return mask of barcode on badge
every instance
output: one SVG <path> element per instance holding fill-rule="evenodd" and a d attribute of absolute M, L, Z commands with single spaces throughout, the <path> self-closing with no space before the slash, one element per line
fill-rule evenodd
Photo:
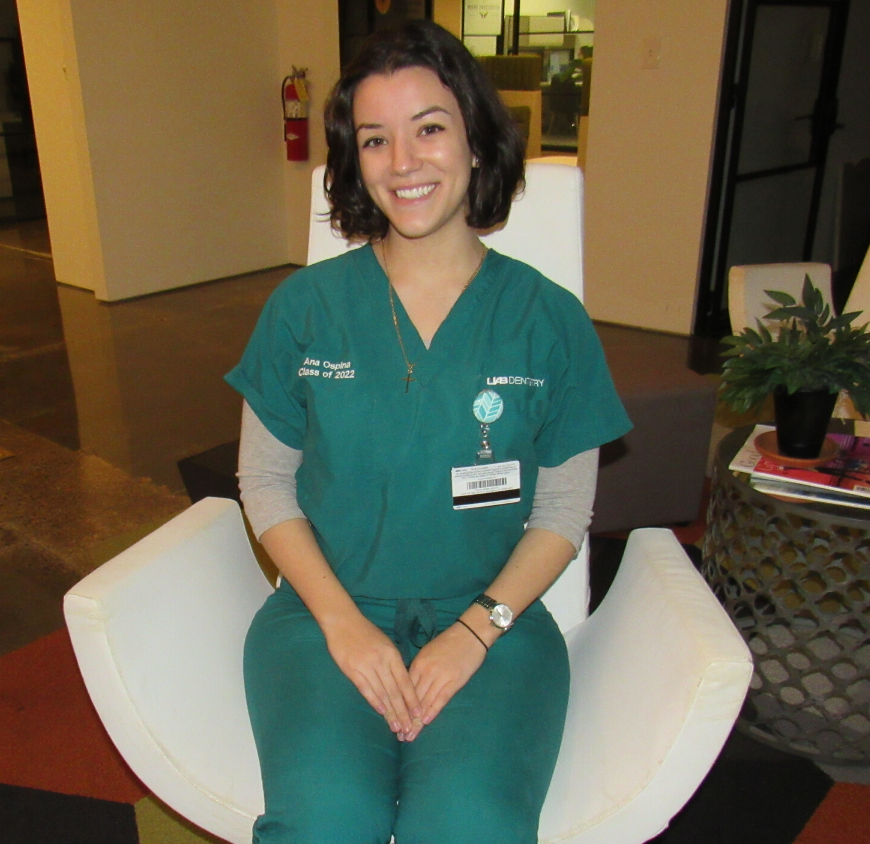
<path fill-rule="evenodd" d="M 469 491 L 481 489 L 505 486 L 507 485 L 507 478 L 496 478 L 487 480 L 466 482 L 466 490 Z"/>

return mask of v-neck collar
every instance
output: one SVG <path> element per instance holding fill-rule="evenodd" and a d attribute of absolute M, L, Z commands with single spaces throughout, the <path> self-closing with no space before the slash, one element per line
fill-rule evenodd
<path fill-rule="evenodd" d="M 435 333 L 427 349 L 416 327 L 409 317 L 399 296 L 394 293 L 393 298 L 396 316 L 408 359 L 414 366 L 414 377 L 424 384 L 432 380 L 441 369 L 445 358 L 455 355 L 457 349 L 461 349 L 467 333 L 466 328 L 479 302 L 491 284 L 492 249 L 488 249 L 480 268 L 471 283 L 460 295 Z M 358 250 L 364 269 L 372 284 L 373 301 L 379 303 L 375 309 L 379 312 L 383 312 L 393 329 L 389 297 L 389 281 L 370 243 Z M 394 342 L 401 353 L 397 337 Z"/>

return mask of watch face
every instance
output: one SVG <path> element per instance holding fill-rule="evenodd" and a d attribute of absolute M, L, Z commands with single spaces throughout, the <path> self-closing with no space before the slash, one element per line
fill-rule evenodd
<path fill-rule="evenodd" d="M 498 604 L 491 610 L 491 619 L 493 624 L 498 627 L 504 629 L 510 626 L 513 620 L 513 611 L 506 605 L 502 604 Z"/>

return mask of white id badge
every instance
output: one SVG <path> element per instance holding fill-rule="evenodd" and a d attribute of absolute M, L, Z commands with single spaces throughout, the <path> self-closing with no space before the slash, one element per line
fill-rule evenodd
<path fill-rule="evenodd" d="M 503 462 L 452 468 L 451 474 L 453 509 L 457 510 L 492 506 L 519 502 L 521 498 L 520 461 Z"/>

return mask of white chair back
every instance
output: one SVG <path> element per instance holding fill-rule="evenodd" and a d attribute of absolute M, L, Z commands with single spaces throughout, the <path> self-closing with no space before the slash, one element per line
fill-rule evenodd
<path fill-rule="evenodd" d="M 825 302 L 832 307 L 831 268 L 827 263 L 773 263 L 767 264 L 734 266 L 730 268 L 728 282 L 728 298 L 729 316 L 733 333 L 740 333 L 747 327 L 756 328 L 756 319 L 763 319 L 775 304 L 766 294 L 766 290 L 784 291 L 800 302 L 805 276 L 809 275 L 814 286 L 819 289 Z M 770 324 L 762 322 L 769 328 Z"/>
<path fill-rule="evenodd" d="M 582 218 L 583 196 L 583 174 L 577 166 L 539 162 L 526 162 L 526 188 L 514 202 L 509 218 L 503 226 L 482 235 L 483 242 L 505 255 L 527 263 L 583 300 L 583 231 Z M 312 196 L 308 251 L 308 264 L 333 257 L 361 244 L 348 242 L 331 228 L 328 218 L 328 205 L 323 189 L 324 166 L 320 165 L 312 172 Z"/>
<path fill-rule="evenodd" d="M 583 173 L 577 166 L 527 161 L 525 189 L 514 202 L 508 220 L 500 227 L 481 235 L 484 243 L 502 253 L 532 266 L 573 293 L 582 301 L 583 297 L 582 209 L 583 205 Z M 542 599 L 564 633 L 587 618 L 589 599 L 588 538 L 577 556 Z M 362 244 L 348 242 L 331 228 L 328 216 L 328 204 L 323 188 L 325 166 L 320 165 L 312 172 L 312 194 L 308 254 L 308 264 L 334 257 Z"/>

